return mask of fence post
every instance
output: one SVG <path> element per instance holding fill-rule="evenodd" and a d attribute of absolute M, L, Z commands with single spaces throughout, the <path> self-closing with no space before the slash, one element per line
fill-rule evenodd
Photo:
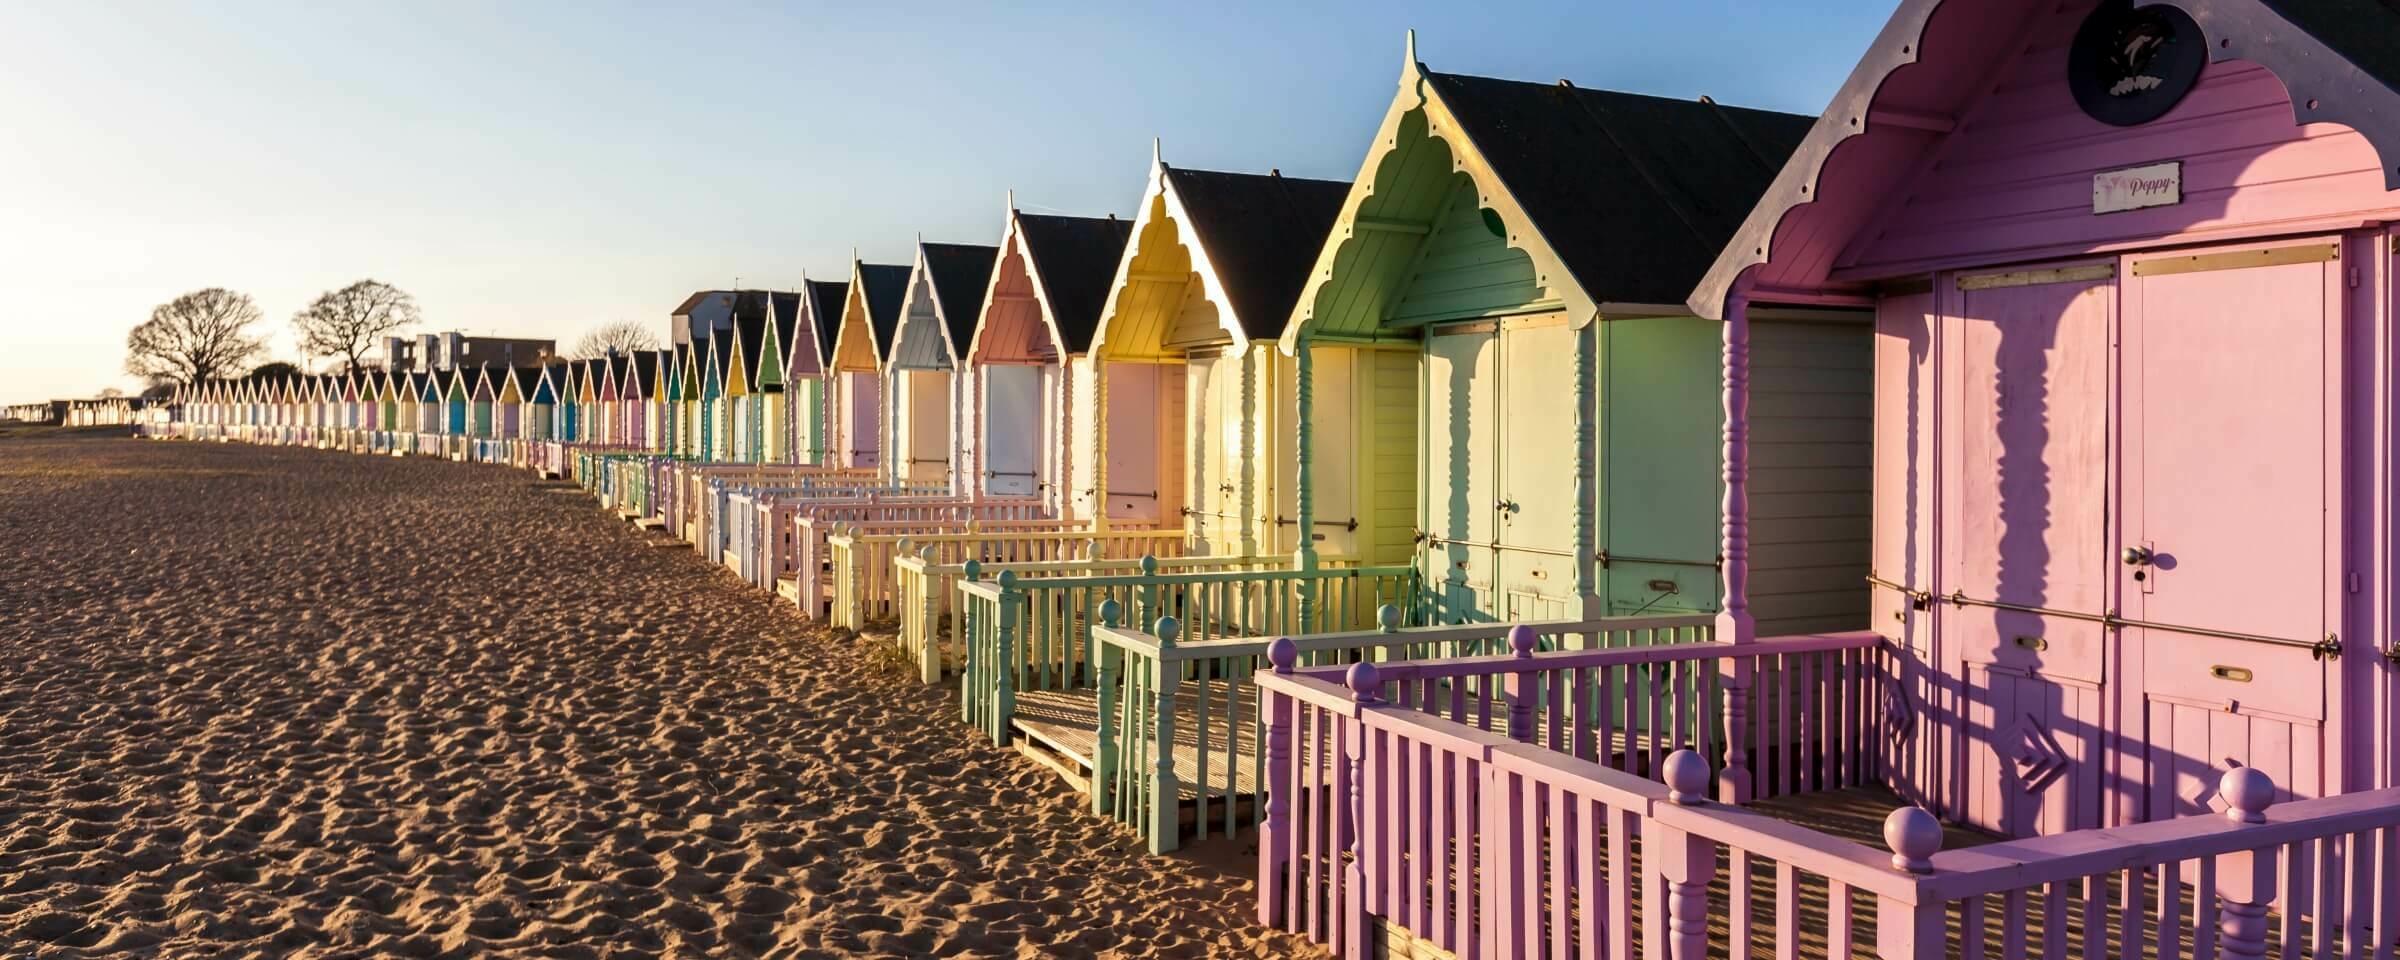
<path fill-rule="evenodd" d="M 2215 894 L 2219 901 L 2219 934 L 2221 955 L 2238 960 L 2266 955 L 2267 913 L 2277 891 L 2275 846 L 2263 850 L 2251 849 L 2217 856 Z M 2220 777 L 2219 794 L 2229 803 L 2225 815 L 2239 824 L 2265 824 L 2265 811 L 2273 799 L 2275 787 L 2268 775 L 2254 768 L 2236 767 Z M 2331 922 L 2329 917 L 2319 916 L 2318 923 Z"/>
<path fill-rule="evenodd" d="M 1159 644 L 1159 655 L 1151 664 L 1154 720 L 1152 785 L 1149 791 L 1148 829 L 1151 853 L 1164 853 L 1177 849 L 1179 836 L 1179 784 L 1175 763 L 1174 710 L 1177 690 L 1181 681 L 1179 661 L 1173 659 L 1172 652 L 1180 630 L 1180 622 L 1174 617 L 1160 617 L 1154 623 L 1153 633 Z"/>
<path fill-rule="evenodd" d="M 914 580 L 918 587 L 920 609 L 915 611 L 900 611 L 902 616 L 911 617 L 917 628 L 920 662 L 921 682 L 929 685 L 939 682 L 944 660 L 941 645 L 938 641 L 939 627 L 939 599 L 930 587 L 933 582 L 929 574 L 930 569 L 934 564 L 935 548 L 929 545 L 920 550 L 919 555 L 925 567 Z M 904 624 L 903 633 L 908 631 Z"/>
<path fill-rule="evenodd" d="M 1290 861 L 1289 793 L 1291 784 L 1290 760 L 1294 705 L 1289 699 L 1274 691 L 1262 691 L 1260 706 L 1266 736 L 1263 751 L 1266 770 L 1266 795 L 1260 808 L 1258 897 L 1258 923 L 1273 928 L 1278 920 L 1277 907 L 1283 902 L 1288 882 L 1287 871 Z M 1296 643 L 1290 637 L 1279 637 L 1269 642 L 1266 655 L 1276 675 L 1289 677 L 1293 672 L 1299 656 Z"/>
<path fill-rule="evenodd" d="M 1377 703 L 1380 685 L 1379 669 L 1371 660 L 1353 664 L 1346 673 L 1346 683 L 1353 692 L 1356 718 L 1344 726 L 1334 802 L 1344 813 L 1336 840 L 1349 854 L 1341 885 L 1339 929 L 1343 946 L 1341 957 L 1360 958 L 1372 956 L 1372 933 L 1369 922 L 1375 908 L 1370 899 L 1374 888 L 1368 875 L 1369 841 L 1378 826 L 1370 821 L 1375 809 L 1365 796 L 1367 779 L 1370 775 L 1368 732 L 1365 720 L 1367 709 Z"/>
<path fill-rule="evenodd" d="M 1018 670 L 1023 659 L 1018 647 L 1021 623 L 1019 613 L 1023 598 L 1016 586 L 1018 578 L 1014 570 L 1005 570 L 998 577 L 1000 588 L 998 635 L 998 661 L 994 666 L 996 693 L 993 705 L 992 735 L 997 746 L 1008 746 L 1010 742 Z"/>
<path fill-rule="evenodd" d="M 1654 839 L 1657 843 L 1658 864 L 1648 883 L 1664 883 L 1663 889 L 1654 887 L 1648 902 L 1662 909 L 1645 915 L 1645 940 L 1675 960 L 1704 960 L 1708 933 L 1708 889 L 1717 874 L 1717 842 L 1653 821 L 1644 825 L 1644 847 L 1647 854 Z M 1706 796 L 1711 777 L 1708 763 L 1689 748 L 1676 750 L 1662 766 L 1669 790 L 1668 801 L 1680 806 L 1702 806 L 1709 802 Z"/>
<path fill-rule="evenodd" d="M 1117 743 L 1119 734 L 1117 681 L 1122 654 L 1114 645 L 1103 641 L 1098 649 L 1097 705 L 1098 723 L 1097 740 L 1092 759 L 1091 799 L 1093 813 L 1104 816 L 1111 813 L 1113 788 L 1118 766 Z M 1113 598 L 1101 602 L 1098 611 L 1103 628 L 1117 628 L 1122 618 L 1122 605 Z"/>
<path fill-rule="evenodd" d="M 1513 670 L 1504 677 L 1504 691 L 1508 698 L 1507 735 L 1514 741 L 1527 744 L 1533 740 L 1533 722 L 1538 686 L 1529 664 L 1520 664 L 1518 669 Z M 1520 624 L 1510 628 L 1506 636 L 1514 658 L 1520 661 L 1530 661 L 1538 642 L 1538 636 L 1531 626 Z"/>
<path fill-rule="evenodd" d="M 1939 960 L 1946 950 L 1944 902 L 1919 903 L 1886 894 L 1878 897 L 1877 956 L 1882 960 Z M 1941 825 L 1932 814 L 1919 806 L 1897 808 L 1884 819 L 1883 835 L 1892 855 L 1893 869 L 1915 875 L 1931 874 L 1935 869 L 1930 858 L 1939 851 L 1943 837 Z M 2100 936 L 2096 929 L 2086 936 Z"/>
<path fill-rule="evenodd" d="M 976 721 L 976 686 L 980 681 L 979 675 L 982 657 L 973 614 L 975 606 L 962 592 L 956 599 L 956 621 L 953 632 L 963 653 L 960 674 L 960 688 L 963 719 L 972 726 Z M 981 562 L 971 558 L 962 565 L 962 579 L 967 582 L 981 582 Z"/>
<path fill-rule="evenodd" d="M 1154 555 L 1146 553 L 1139 562 L 1141 577 L 1140 595 L 1141 599 L 1140 618 L 1137 622 L 1152 623 L 1165 614 L 1160 608 L 1160 586 L 1156 579 L 1160 563 Z"/>

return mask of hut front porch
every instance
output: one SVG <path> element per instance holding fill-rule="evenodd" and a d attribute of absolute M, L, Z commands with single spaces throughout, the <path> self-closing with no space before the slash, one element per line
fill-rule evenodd
<path fill-rule="evenodd" d="M 1895 659 L 1880 637 L 1863 633 L 1606 649 L 1573 649 L 1579 624 L 1509 627 L 1507 655 L 1304 667 L 1300 642 L 1276 641 L 1258 683 L 1265 800 L 1259 838 L 1260 920 L 1304 935 L 1345 957 L 1880 957 L 1888 960 L 1999 956 L 2391 956 L 2400 913 L 2400 789 L 2275 803 L 2279 788 L 2260 770 L 2236 767 L 2220 778 L 2224 812 L 2008 841 L 1942 824 L 1907 800 L 1895 730 L 1918 713 L 1896 698 Z M 1667 742 L 1639 751 L 1617 745 L 1626 729 L 1663 734 Z"/>

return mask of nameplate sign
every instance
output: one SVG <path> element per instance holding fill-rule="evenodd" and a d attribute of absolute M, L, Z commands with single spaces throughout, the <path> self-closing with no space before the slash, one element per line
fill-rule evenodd
<path fill-rule="evenodd" d="M 2179 160 L 2155 164 L 2100 172 L 2093 176 L 2093 213 L 2103 214 L 2179 204 L 2181 200 L 2181 165 Z"/>

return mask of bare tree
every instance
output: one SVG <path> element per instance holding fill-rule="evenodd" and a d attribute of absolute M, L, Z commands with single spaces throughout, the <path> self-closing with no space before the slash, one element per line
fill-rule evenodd
<path fill-rule="evenodd" d="M 150 319 L 132 329 L 127 338 L 126 370 L 134 376 L 189 384 L 233 373 L 264 349 L 264 340 L 248 334 L 247 328 L 264 316 L 248 296 L 219 287 L 189 292 L 153 309 Z"/>
<path fill-rule="evenodd" d="M 304 354 L 342 358 L 351 372 L 359 369 L 361 358 L 381 337 L 415 325 L 421 317 L 413 298 L 396 287 L 368 278 L 343 288 L 320 295 L 310 306 L 293 316 Z"/>
<path fill-rule="evenodd" d="M 638 350 L 655 350 L 661 343 L 652 329 L 636 321 L 620 320 L 606 324 L 587 333 L 577 341 L 571 355 L 575 359 L 599 358 L 612 351 L 623 354 Z"/>

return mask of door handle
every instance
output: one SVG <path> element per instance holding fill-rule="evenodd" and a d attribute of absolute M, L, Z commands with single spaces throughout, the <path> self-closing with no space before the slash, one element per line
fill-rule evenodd
<path fill-rule="evenodd" d="M 2154 553 L 2150 548 L 2139 546 L 2128 546 L 2123 549 L 2122 557 L 2123 563 L 2128 566 L 2150 566 L 2154 559 Z"/>

